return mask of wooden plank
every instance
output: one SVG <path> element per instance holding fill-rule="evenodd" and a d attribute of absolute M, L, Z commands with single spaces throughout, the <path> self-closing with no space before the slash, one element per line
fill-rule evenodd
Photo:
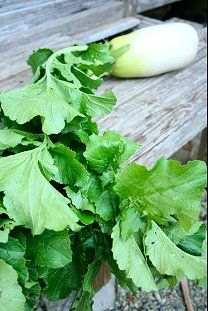
<path fill-rule="evenodd" d="M 108 263 L 107 262 L 103 262 L 95 279 L 93 283 L 93 286 L 96 292 L 97 292 L 110 281 L 111 277 L 111 274 Z"/>
<path fill-rule="evenodd" d="M 79 0 L 45 0 L 47 1 L 39 0 L 21 0 L 7 1 L 4 0 L 0 1 L 0 17 L 5 16 L 9 17 L 10 16 L 15 17 L 15 15 L 21 14 L 30 14 L 42 10 L 46 11 L 55 8 L 65 7 L 69 7 L 70 9 L 71 10 L 67 13 L 71 15 L 71 12 L 76 12 L 97 6 L 99 6 L 107 2 L 102 0 L 85 0 L 87 1 Z M 117 1 L 119 0 L 115 0 L 113 1 Z"/>
<path fill-rule="evenodd" d="M 93 28 L 88 31 L 71 37 L 63 36 L 60 38 L 58 34 L 58 36 L 54 36 L 53 41 L 49 41 L 47 46 L 45 37 L 43 42 L 38 41 L 39 47 L 47 47 L 52 44 L 54 49 L 68 46 L 74 43 L 89 43 L 101 40 L 103 39 L 135 27 L 139 24 L 139 19 L 130 17 L 128 18 L 124 18 L 112 23 L 106 24 L 96 28 L 96 33 Z M 19 58 L 16 51 L 16 55 L 11 55 L 12 63 L 15 63 L 15 69 L 8 57 L 8 67 L 4 71 L 10 71 L 6 74 L 10 76 L 5 79 L 5 75 L 0 71 L 0 86 L 1 91 L 8 91 L 8 90 L 20 87 L 27 83 L 32 77 L 31 71 L 30 70 L 26 63 L 26 59 L 27 59 L 29 55 L 25 55 L 23 60 L 24 49 L 20 53 Z M 28 45 L 27 47 L 26 53 L 28 53 Z M 0 68 L 5 66 L 0 64 Z"/>
<path fill-rule="evenodd" d="M 131 16 L 136 16 L 137 10 L 137 0 L 123 0 L 124 2 L 124 17 Z"/>
<path fill-rule="evenodd" d="M 207 108 L 206 104 L 207 100 L 207 94 L 206 89 L 207 85 L 206 66 L 206 57 L 207 53 L 205 45 L 201 44 L 197 60 L 194 64 L 183 70 L 148 79 L 130 80 L 122 80 L 114 79 L 107 81 L 102 88 L 102 91 L 113 89 L 118 98 L 118 104 L 111 115 L 98 120 L 101 133 L 108 129 L 114 130 L 131 139 L 144 145 L 132 160 L 151 166 L 156 160 L 162 156 L 170 157 L 174 153 L 200 132 L 207 126 Z M 206 36 L 206 31 L 203 30 L 202 35 Z"/>
<path fill-rule="evenodd" d="M 96 11 L 97 15 L 100 19 L 98 24 L 104 23 L 104 21 L 101 17 L 103 9 L 108 5 L 112 12 L 107 14 L 111 17 L 111 21 L 123 16 L 123 8 L 122 3 L 114 0 L 92 0 L 83 2 L 83 0 L 71 0 L 69 1 L 64 1 L 45 7 L 36 6 L 31 12 L 16 13 L 11 16 L 0 16 L 0 50 L 3 51 L 13 48 L 13 44 L 17 45 L 28 40 L 32 40 L 33 36 L 43 33 L 49 34 L 56 33 L 66 34 L 70 35 L 79 32 L 84 27 L 83 32 L 90 24 L 90 20 L 86 24 L 86 16 L 83 24 L 82 20 L 85 16 L 79 15 L 73 16 L 73 18 L 69 15 L 76 13 L 87 15 L 85 10 L 95 8 L 99 5 L 102 9 Z M 95 16 L 92 22 L 95 22 L 96 17 Z M 105 14 L 103 17 L 109 19 Z M 115 8 L 111 7 L 115 3 Z M 90 11 L 89 13 L 89 18 L 91 18 Z M 71 20 L 73 24 L 69 24 Z M 115 13 L 117 9 L 118 14 Z"/>
<path fill-rule="evenodd" d="M 182 1 L 180 0 L 147 0 L 138 0 L 137 3 L 137 10 L 139 13 L 150 10 L 163 6 L 169 4 L 179 1 Z"/>
<path fill-rule="evenodd" d="M 1 49 L 13 38 L 17 40 L 18 39 L 25 39 L 30 36 L 35 32 L 42 32 L 48 29 L 55 29 L 55 31 L 59 31 L 59 25 L 62 18 L 63 20 L 62 26 L 64 23 L 64 18 L 69 20 L 69 16 L 74 13 L 86 11 L 88 9 L 95 8 L 98 6 L 109 5 L 111 8 L 112 3 L 116 3 L 119 1 L 111 0 L 93 0 L 89 1 L 77 0 L 71 0 L 69 1 L 62 1 L 59 3 L 55 3 L 45 7 L 39 6 L 33 8 L 28 12 L 14 13 L 10 16 L 0 16 L 0 36 L 2 44 Z M 78 32 L 76 31 L 80 29 L 76 23 L 77 30 L 75 31 L 75 27 L 73 27 L 73 32 Z M 71 32 L 70 27 L 67 31 Z M 97 10 L 98 13 L 103 10 Z M 110 11 L 109 15 L 112 15 Z"/>
<path fill-rule="evenodd" d="M 44 4 L 42 0 L 26 0 L 28 1 L 21 0 L 1 0 L 0 3 L 0 16 L 3 14 L 7 14 L 11 12 L 18 12 L 22 10 L 26 10 L 33 6 L 41 5 L 41 4 L 45 6 L 51 3 L 58 2 L 56 1 L 45 1 Z"/>
<path fill-rule="evenodd" d="M 140 22 L 138 18 L 130 17 L 127 17 L 120 19 L 112 23 L 106 24 L 101 26 L 96 29 L 95 33 L 94 30 L 87 31 L 73 37 L 76 44 L 77 43 L 88 43 L 97 42 L 104 39 L 126 31 L 130 29 L 132 29 L 138 26 Z"/>
<path fill-rule="evenodd" d="M 123 16 L 123 3 L 115 1 L 111 1 L 101 7 L 103 8 L 99 10 L 95 8 L 71 15 L 71 16 L 62 17 L 49 21 L 47 20 L 39 26 L 33 28 L 29 31 L 23 32 L 21 36 L 17 33 L 9 37 L 6 34 L 0 37 L 0 58 L 4 60 L 0 65 L 0 81 L 1 81 L 24 70 L 28 67 L 25 62 L 32 50 L 38 49 L 42 47 L 48 47 L 56 50 L 65 47 L 69 46 L 74 42 L 73 35 L 90 30 L 91 35 L 93 33 L 95 28 L 98 28 L 104 24 L 106 25 L 122 18 Z"/>

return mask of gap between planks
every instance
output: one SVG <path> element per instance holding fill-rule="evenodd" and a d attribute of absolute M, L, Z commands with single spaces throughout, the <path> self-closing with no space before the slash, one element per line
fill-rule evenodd
<path fill-rule="evenodd" d="M 157 8 L 173 3 L 180 1 L 182 0 L 147 0 L 138 0 L 137 3 L 137 10 L 139 13 L 142 12 L 150 10 Z"/>

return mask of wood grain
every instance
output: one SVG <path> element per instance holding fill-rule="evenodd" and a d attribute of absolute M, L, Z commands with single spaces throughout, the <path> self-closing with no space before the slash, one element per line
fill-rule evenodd
<path fill-rule="evenodd" d="M 117 20 L 123 16 L 123 6 L 121 2 L 113 0 L 108 0 L 104 2 L 104 0 L 83 2 L 82 0 L 74 1 L 64 1 L 59 4 L 54 4 L 53 7 L 48 8 L 36 7 L 33 11 L 27 13 L 23 12 L 20 14 L 15 13 L 14 16 L 6 16 L 0 17 L 0 52 L 8 52 L 13 48 L 33 42 L 45 37 L 58 34 L 68 36 L 85 31 L 93 26 L 96 26 Z M 101 7 L 103 9 L 97 9 L 97 6 Z M 108 7 L 108 15 L 106 13 Z"/>
<path fill-rule="evenodd" d="M 137 0 L 123 0 L 124 2 L 124 14 L 125 18 L 127 16 L 136 16 L 137 10 Z"/>
<path fill-rule="evenodd" d="M 18 22 L 11 32 L 8 30 L 9 34 L 1 28 L 0 33 L 0 59 L 3 60 L 0 64 L 0 81 L 4 80 L 11 76 L 23 71 L 27 68 L 25 61 L 33 50 L 38 49 L 41 47 L 47 47 L 55 50 L 69 46 L 74 43 L 73 35 L 88 31 L 95 32 L 94 29 L 114 22 L 122 18 L 123 16 L 123 5 L 121 2 L 113 1 L 107 1 L 107 4 L 103 5 L 102 10 L 98 10 L 95 8 L 87 10 L 65 17 L 60 15 L 59 17 L 53 16 L 55 17 L 49 21 L 46 17 L 42 24 L 33 25 L 31 28 L 23 22 Z M 20 27 L 26 27 L 25 31 L 20 31 Z M 36 19 L 34 23 L 38 23 Z"/>
<path fill-rule="evenodd" d="M 94 288 L 96 292 L 97 292 L 110 281 L 111 277 L 111 274 L 108 263 L 107 262 L 103 262 L 95 279 L 93 283 Z"/>
<path fill-rule="evenodd" d="M 180 0 L 147 0 L 149 1 L 145 0 L 138 0 L 137 3 L 137 9 L 139 13 L 149 10 L 157 8 L 165 5 L 179 1 L 182 1 Z"/>
<path fill-rule="evenodd" d="M 36 12 L 41 13 L 42 9 L 46 15 L 50 14 L 49 11 L 54 9 L 58 10 L 64 7 L 68 9 L 68 14 L 72 14 L 72 13 L 98 6 L 108 2 L 109 0 L 104 1 L 102 0 L 60 0 L 26 0 L 28 1 L 22 0 L 0 0 L 0 16 L 7 16 L 7 17 L 11 16 L 16 19 L 20 13 L 22 17 L 23 14 L 35 14 Z M 119 1 L 115 0 L 113 1 Z"/>
<path fill-rule="evenodd" d="M 87 31 L 77 35 L 73 36 L 73 39 L 75 43 L 88 43 L 97 42 L 104 39 L 111 37 L 117 34 L 119 34 L 131 29 L 131 30 L 139 25 L 140 21 L 138 18 L 130 17 L 124 17 L 114 22 L 102 25 L 98 27 L 97 28 L 95 33 L 95 31 L 91 29 Z"/>

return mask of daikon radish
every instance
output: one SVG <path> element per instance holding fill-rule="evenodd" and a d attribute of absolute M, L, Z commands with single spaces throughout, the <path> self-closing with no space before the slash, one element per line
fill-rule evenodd
<path fill-rule="evenodd" d="M 113 73 L 115 76 L 123 78 L 148 77 L 157 75 L 183 68 L 191 64 L 195 59 L 197 55 L 199 39 L 197 31 L 191 26 L 185 23 L 166 23 L 160 25 L 152 26 L 140 29 L 129 34 L 114 38 L 111 42 L 111 52 L 114 57 L 115 55 L 115 63 Z M 125 53 L 120 53 L 122 55 L 118 55 L 121 50 L 123 49 Z"/>

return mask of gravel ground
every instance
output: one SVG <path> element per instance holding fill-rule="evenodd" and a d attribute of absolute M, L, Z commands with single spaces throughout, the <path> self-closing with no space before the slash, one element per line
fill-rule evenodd
<path fill-rule="evenodd" d="M 173 290 L 163 290 L 158 293 L 150 293 L 138 292 L 137 298 L 135 298 L 129 293 L 128 293 L 119 286 L 117 288 L 117 298 L 115 308 L 110 310 L 117 311 L 177 311 L 186 311 L 186 309 L 183 298 L 181 290 L 179 286 Z M 190 293 L 195 311 L 207 311 L 207 291 L 202 289 L 197 286 L 192 282 L 190 282 Z"/>

